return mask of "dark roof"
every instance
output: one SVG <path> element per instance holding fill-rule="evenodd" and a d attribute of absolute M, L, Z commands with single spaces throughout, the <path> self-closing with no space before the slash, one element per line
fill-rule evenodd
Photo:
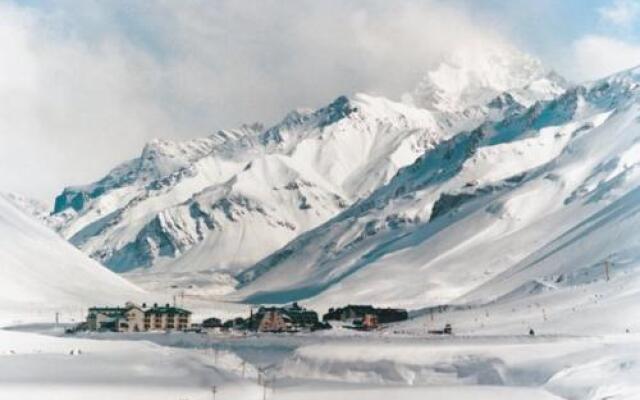
<path fill-rule="evenodd" d="M 318 316 L 315 311 L 303 310 L 295 310 L 289 309 L 284 312 L 291 318 L 294 323 L 305 324 L 313 324 L 318 322 Z"/>
<path fill-rule="evenodd" d="M 178 307 L 168 306 L 161 306 L 157 307 L 153 307 L 149 309 L 145 310 L 145 315 L 150 314 L 169 314 L 188 315 L 193 314 L 189 311 Z"/>
<path fill-rule="evenodd" d="M 352 305 L 350 304 L 343 308 L 345 309 L 349 309 L 366 311 L 370 311 L 376 309 L 371 305 Z"/>
<path fill-rule="evenodd" d="M 124 315 L 129 308 L 113 307 L 93 307 L 88 309 L 89 316 L 94 316 L 97 314 L 103 314 L 112 317 L 120 316 Z"/>
<path fill-rule="evenodd" d="M 126 308 L 116 307 L 91 307 L 90 309 L 89 307 L 89 312 L 113 312 L 124 311 L 125 309 Z"/>
<path fill-rule="evenodd" d="M 282 307 L 260 307 L 254 317 L 260 319 L 266 312 L 276 312 L 280 314 L 284 317 L 288 317 L 293 322 L 297 324 L 313 324 L 318 322 L 318 316 L 316 312 L 302 308 L 296 303 L 291 304 L 293 305 Z"/>

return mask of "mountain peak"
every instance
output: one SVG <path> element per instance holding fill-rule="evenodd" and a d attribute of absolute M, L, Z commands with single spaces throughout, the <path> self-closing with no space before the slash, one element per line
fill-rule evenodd
<path fill-rule="evenodd" d="M 435 68 L 427 72 L 414 91 L 407 96 L 409 101 L 418 106 L 437 111 L 451 113 L 460 112 L 470 107 L 483 105 L 503 92 L 512 92 L 517 100 L 527 107 L 537 100 L 548 99 L 562 92 L 566 85 L 564 79 L 552 71 L 545 68 L 539 60 L 507 45 L 494 45 L 460 49 L 451 53 L 444 61 Z"/>

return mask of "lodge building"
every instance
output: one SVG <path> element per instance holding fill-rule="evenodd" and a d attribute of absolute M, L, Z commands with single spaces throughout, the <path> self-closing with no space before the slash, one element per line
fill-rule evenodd
<path fill-rule="evenodd" d="M 163 306 L 154 305 L 148 309 L 144 303 L 141 307 L 129 301 L 124 307 L 93 307 L 89 309 L 87 320 L 87 329 L 93 331 L 133 332 L 148 331 L 170 331 L 172 330 L 183 331 L 189 328 L 191 324 L 191 312 L 187 310 L 167 304 Z"/>

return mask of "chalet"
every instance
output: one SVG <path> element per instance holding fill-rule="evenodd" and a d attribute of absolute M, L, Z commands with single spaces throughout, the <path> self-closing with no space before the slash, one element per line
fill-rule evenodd
<path fill-rule="evenodd" d="M 296 302 L 290 305 L 283 307 L 260 307 L 255 315 L 253 313 L 249 320 L 249 328 L 261 332 L 290 332 L 302 329 L 318 329 L 320 326 L 317 313 L 313 311 L 302 308 Z"/>
<path fill-rule="evenodd" d="M 270 308 L 259 311 L 259 317 L 257 318 L 258 324 L 257 330 L 260 332 L 284 332 L 293 330 L 293 326 L 292 319 L 284 312 L 280 309 L 276 308 Z"/>
<path fill-rule="evenodd" d="M 408 319 L 408 313 L 405 309 L 383 308 L 376 308 L 370 305 L 348 305 L 341 308 L 330 308 L 328 312 L 323 317 L 324 322 L 332 320 L 339 321 L 351 321 L 358 320 L 362 321 L 366 315 L 375 315 L 377 318 L 377 323 L 388 323 L 402 321 Z"/>
<path fill-rule="evenodd" d="M 164 306 L 159 306 L 155 303 L 154 306 L 144 311 L 144 326 L 145 330 L 174 330 L 183 331 L 190 327 L 191 321 L 191 312 L 187 310 L 167 304 Z"/>
<path fill-rule="evenodd" d="M 334 320 L 341 321 L 348 321 L 363 318 L 365 314 L 375 314 L 375 307 L 368 305 L 349 305 L 342 308 L 333 309 L 335 308 L 330 308 L 327 314 L 322 317 L 324 321 Z"/>
<path fill-rule="evenodd" d="M 89 309 L 87 319 L 87 329 L 94 331 L 132 332 L 137 332 L 145 330 L 145 313 L 143 308 L 129 302 L 123 307 L 93 307 Z"/>

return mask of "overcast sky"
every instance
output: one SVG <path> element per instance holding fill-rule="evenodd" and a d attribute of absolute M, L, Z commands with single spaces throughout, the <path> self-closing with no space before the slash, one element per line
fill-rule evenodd
<path fill-rule="evenodd" d="M 145 142 L 154 137 L 181 139 L 207 135 L 216 130 L 253 122 L 274 123 L 292 108 L 321 106 L 341 94 L 363 91 L 395 98 L 412 89 L 425 71 L 433 66 L 449 49 L 472 40 L 504 40 L 540 58 L 545 64 L 574 81 L 596 78 L 640 63 L 640 0 L 488 0 L 362 1 L 326 0 L 184 1 L 116 0 L 0 1 L 0 191 L 13 191 L 50 202 L 64 186 L 87 183 L 100 177 L 119 162 L 137 156 Z"/>

